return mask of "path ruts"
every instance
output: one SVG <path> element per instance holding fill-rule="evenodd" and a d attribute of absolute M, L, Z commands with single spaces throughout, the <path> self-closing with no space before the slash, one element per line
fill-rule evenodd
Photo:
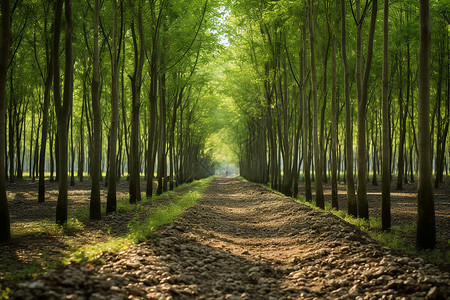
<path fill-rule="evenodd" d="M 62 267 L 32 282 L 23 283 L 13 296 L 14 299 L 323 299 L 448 299 L 450 275 L 418 257 L 407 256 L 378 245 L 370 237 L 330 214 L 319 212 L 262 188 L 258 185 L 228 178 L 217 178 L 210 185 L 199 202 L 184 213 L 180 219 L 158 230 L 157 236 L 147 242 L 118 253 L 105 254 L 106 264 L 99 266 L 78 264 Z"/>

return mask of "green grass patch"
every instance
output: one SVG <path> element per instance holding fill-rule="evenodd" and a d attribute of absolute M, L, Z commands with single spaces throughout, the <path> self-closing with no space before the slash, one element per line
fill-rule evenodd
<path fill-rule="evenodd" d="M 142 202 L 136 205 L 125 203 L 118 204 L 118 214 L 122 211 L 137 211 L 133 219 L 128 225 L 129 231 L 125 236 L 117 237 L 110 237 L 107 242 L 83 245 L 82 247 L 72 248 L 69 255 L 64 260 L 65 264 L 71 261 L 95 261 L 99 259 L 104 252 L 114 252 L 126 249 L 132 245 L 143 242 L 152 237 L 158 227 L 173 221 L 183 212 L 189 207 L 196 203 L 201 196 L 204 190 L 209 184 L 214 177 L 204 179 L 192 182 L 194 183 L 179 186 L 175 191 L 165 193 L 159 196 L 152 197 L 151 199 L 143 198 Z M 143 219 L 140 214 L 141 206 L 148 201 L 155 201 L 161 198 L 169 198 L 170 204 L 159 206 L 154 210 L 150 211 Z M 182 193 L 177 193 L 178 191 L 189 188 L 189 191 Z"/>

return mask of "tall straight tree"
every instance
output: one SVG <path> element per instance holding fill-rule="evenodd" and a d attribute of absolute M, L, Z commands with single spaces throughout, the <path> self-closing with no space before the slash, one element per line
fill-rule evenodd
<path fill-rule="evenodd" d="M 315 60 L 315 52 L 314 41 L 315 33 L 314 29 L 315 25 L 314 10 L 314 6 L 312 2 L 310 4 L 310 17 L 309 21 L 310 41 L 310 49 L 311 71 L 312 92 L 313 100 L 313 143 L 314 154 L 315 174 L 316 196 L 316 205 L 321 208 L 324 208 L 324 199 L 322 181 L 322 170 L 321 155 L 319 146 L 318 135 L 318 110 L 317 87 L 317 80 Z"/>
<path fill-rule="evenodd" d="M 337 148 L 338 128 L 337 130 L 338 122 L 338 112 L 337 114 L 338 106 L 336 76 L 336 55 L 336 38 L 333 33 L 332 42 L 332 115 L 331 113 L 332 119 L 331 147 L 332 165 L 332 180 L 331 184 L 332 188 L 332 207 L 339 210 L 338 200 L 337 177 Z"/>
<path fill-rule="evenodd" d="M 48 124 L 50 97 L 50 93 L 52 84 L 53 74 L 53 68 L 52 64 L 53 62 L 51 46 L 51 42 L 49 42 L 49 39 L 46 39 L 46 54 L 47 72 L 45 80 L 44 95 L 43 111 L 42 122 L 42 127 L 41 142 L 39 156 L 39 179 L 38 202 L 43 203 L 45 200 L 45 162 L 47 141 L 48 129 Z"/>
<path fill-rule="evenodd" d="M 303 161 L 303 168 L 305 188 L 305 197 L 308 202 L 312 201 L 311 189 L 310 168 L 310 153 L 308 149 L 309 122 L 309 100 L 305 93 L 306 89 L 306 83 L 304 77 L 306 66 L 306 27 L 305 23 L 302 27 L 302 48 L 300 56 L 300 81 L 301 87 L 300 92 L 301 98 L 303 102 L 302 118 L 303 124 L 302 145 Z"/>
<path fill-rule="evenodd" d="M 6 132 L 6 81 L 9 55 L 10 41 L 10 11 L 9 0 L 1 0 L 1 15 L 0 58 L 0 243 L 8 242 L 10 239 L 10 222 L 7 198 L 6 193 L 6 187 L 5 158 L 6 144 L 4 143 Z"/>
<path fill-rule="evenodd" d="M 358 162 L 357 165 L 358 169 L 357 206 L 358 217 L 364 218 L 368 219 L 369 215 L 367 197 L 367 168 L 366 163 L 367 159 L 366 146 L 366 119 L 368 96 L 368 85 L 373 53 L 373 46 L 375 27 L 377 12 L 377 0 L 372 0 L 372 12 L 370 22 L 367 49 L 366 62 L 363 75 L 362 70 L 362 31 L 363 21 L 367 10 L 368 1 L 366 1 L 366 5 L 361 16 L 361 0 L 356 0 L 356 16 L 355 18 L 357 27 L 356 76 L 358 103 L 357 115 L 358 131 L 358 138 L 357 142 L 358 146 L 357 153 Z"/>
<path fill-rule="evenodd" d="M 138 38 L 136 35 L 136 30 L 134 21 L 132 22 L 131 27 L 134 49 L 135 58 L 134 65 L 134 74 L 130 76 L 132 87 L 132 117 L 131 132 L 130 155 L 130 180 L 129 184 L 130 198 L 130 203 L 135 203 L 141 200 L 140 185 L 140 167 L 139 144 L 139 131 L 140 126 L 139 121 L 140 99 L 142 80 L 142 72 L 145 56 L 145 46 L 142 13 L 142 5 L 141 0 L 137 1 L 138 9 L 134 11 L 137 17 Z"/>
<path fill-rule="evenodd" d="M 65 55 L 64 88 L 63 102 L 61 102 L 60 88 L 59 59 L 59 44 L 62 9 L 62 1 L 56 1 L 55 18 L 55 29 L 53 49 L 54 66 L 54 94 L 55 108 L 57 116 L 58 137 L 59 149 L 59 162 L 58 166 L 59 182 L 59 192 L 56 210 L 56 222 L 61 225 L 67 222 L 68 196 L 68 130 L 68 123 L 72 108 L 73 94 L 73 67 L 72 44 L 72 33 L 73 27 L 71 13 L 71 0 L 65 0 Z"/>
<path fill-rule="evenodd" d="M 95 0 L 94 5 L 94 40 L 93 63 L 92 94 L 93 122 L 93 139 L 94 137 L 93 146 L 93 156 L 91 162 L 91 172 L 92 182 L 90 204 L 90 219 L 101 219 L 100 183 L 101 171 L 101 151 L 102 147 L 101 134 L 101 116 L 100 99 L 99 88 L 100 84 L 99 69 L 99 35 L 98 31 L 99 27 L 99 12 L 100 14 L 99 0 Z"/>
<path fill-rule="evenodd" d="M 353 142 L 351 116 L 350 92 L 349 79 L 349 71 L 346 46 L 346 17 L 345 0 L 341 0 L 341 38 L 342 56 L 344 71 L 344 81 L 345 103 L 345 108 L 346 116 L 345 122 L 346 132 L 345 136 L 346 166 L 347 201 L 348 205 L 348 213 L 353 216 L 357 216 L 357 211 L 353 171 Z"/>
<path fill-rule="evenodd" d="M 384 9 L 383 32 L 383 57 L 382 80 L 382 113 L 383 117 L 382 124 L 382 194 L 382 230 L 389 230 L 391 226 L 390 196 L 390 179 L 391 175 L 390 170 L 390 152 L 389 129 L 389 105 L 388 92 L 389 58 L 388 54 L 389 30 L 389 0 L 384 0 Z"/>
<path fill-rule="evenodd" d="M 429 0 L 421 0 L 419 5 L 420 39 L 419 62 L 419 87 L 418 110 L 419 167 L 418 190 L 418 204 L 417 241 L 417 247 L 420 249 L 431 249 L 435 248 L 436 242 L 435 215 L 432 179 L 431 156 L 430 123 L 430 67 L 431 45 L 431 28 Z"/>
<path fill-rule="evenodd" d="M 116 200 L 117 174 L 116 161 L 117 143 L 119 116 L 119 90 L 118 86 L 119 80 L 119 64 L 118 66 L 121 42 L 117 40 L 118 28 L 117 5 L 117 0 L 111 0 L 113 5 L 113 29 L 111 51 L 111 119 L 110 138 L 109 163 L 110 161 L 109 169 L 108 190 L 106 212 L 108 213 L 115 212 L 117 199 Z"/>

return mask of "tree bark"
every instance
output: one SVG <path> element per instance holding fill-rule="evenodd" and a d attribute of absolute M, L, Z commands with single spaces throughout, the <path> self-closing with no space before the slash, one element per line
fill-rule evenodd
<path fill-rule="evenodd" d="M 301 87 L 300 92 L 301 98 L 303 102 L 303 118 L 302 116 L 303 124 L 302 149 L 303 157 L 303 167 L 305 190 L 305 195 L 306 201 L 311 202 L 312 200 L 311 186 L 310 169 L 310 153 L 308 147 L 309 125 L 309 99 L 306 95 L 305 91 L 306 91 L 304 76 L 306 65 L 306 26 L 302 26 L 302 49 L 300 57 L 300 79 Z"/>
<path fill-rule="evenodd" d="M 112 0 L 113 8 L 113 31 L 112 38 L 111 61 L 111 120 L 109 150 L 109 174 L 106 213 L 111 213 L 116 211 L 116 206 L 117 200 L 116 196 L 117 182 L 117 168 L 116 164 L 117 142 L 119 119 L 119 89 L 118 85 L 119 81 L 119 68 L 118 63 L 120 54 L 118 49 L 121 41 L 117 42 L 118 25 L 117 10 L 117 0 Z"/>
<path fill-rule="evenodd" d="M 332 176 L 331 180 L 332 194 L 332 207 L 338 210 L 339 208 L 338 201 L 337 178 L 337 142 L 338 132 L 337 128 L 338 122 L 338 106 L 336 76 L 336 38 L 333 33 L 332 42 L 332 110 L 331 114 L 332 118 L 331 139 L 331 156 L 332 170 L 331 174 Z"/>
<path fill-rule="evenodd" d="M 130 155 L 130 181 L 129 185 L 130 195 L 130 203 L 136 203 L 141 200 L 140 183 L 140 165 L 139 144 L 140 126 L 139 122 L 140 99 L 140 95 L 142 80 L 142 72 L 145 56 L 145 45 L 143 27 L 141 1 L 138 1 L 137 21 L 138 25 L 139 45 L 138 45 L 133 22 L 132 26 L 133 44 L 134 44 L 135 60 L 134 74 L 130 77 L 132 84 L 132 125 L 131 132 Z"/>
<path fill-rule="evenodd" d="M 430 132 L 430 69 L 431 43 L 431 28 L 429 0 L 421 0 L 419 5 L 420 38 L 419 61 L 419 83 L 418 116 L 419 160 L 418 201 L 418 210 L 417 233 L 416 239 L 418 249 L 434 249 L 436 244 L 435 214 L 433 194 L 431 161 L 430 158 L 431 153 Z"/>
<path fill-rule="evenodd" d="M 90 199 L 90 219 L 95 220 L 101 219 L 101 211 L 100 188 L 101 166 L 101 116 L 100 99 L 99 88 L 100 84 L 99 67 L 99 50 L 98 46 L 99 40 L 98 34 L 99 20 L 99 15 L 100 9 L 99 4 L 99 0 L 95 0 L 94 5 L 94 36 L 93 67 L 92 90 L 92 101 L 93 123 L 93 156 L 91 159 L 91 175 L 92 183 Z"/>
<path fill-rule="evenodd" d="M 363 78 L 357 76 L 357 83 L 359 78 L 361 81 L 359 90 L 360 92 L 360 97 L 358 97 L 358 148 L 358 185 L 357 189 L 358 203 L 357 205 L 358 217 L 368 219 L 369 215 L 367 197 L 367 172 L 366 163 L 367 159 L 366 146 L 366 119 L 368 96 L 368 84 L 372 60 L 374 35 L 377 12 L 377 0 L 372 0 L 372 11 L 370 23 L 368 40 L 366 61 Z M 358 18 L 356 19 L 360 19 L 357 29 L 358 34 L 357 39 L 357 58 L 360 62 L 357 62 L 357 70 L 362 68 L 362 19 Z M 359 0 L 356 1 L 358 6 Z"/>
<path fill-rule="evenodd" d="M 354 181 L 353 174 L 353 143 L 351 115 L 350 93 L 349 78 L 349 72 L 347 56 L 346 45 L 346 21 L 345 4 L 345 0 L 341 0 L 341 22 L 342 28 L 341 33 L 341 37 L 342 57 L 344 69 L 344 79 L 345 101 L 346 122 L 345 147 L 346 179 L 347 189 L 347 193 L 348 213 L 353 216 L 357 216 L 357 209 L 356 202 Z"/>
<path fill-rule="evenodd" d="M 382 128 L 383 132 L 382 137 L 383 142 L 382 145 L 382 215 L 382 230 L 389 230 L 391 226 L 390 194 L 390 179 L 391 175 L 390 170 L 390 157 L 389 124 L 389 100 L 388 96 L 389 64 L 389 59 L 388 44 L 389 40 L 388 36 L 389 30 L 389 2 L 385 0 L 384 5 L 383 35 L 383 58 L 382 81 L 382 113 L 383 117 L 382 124 Z"/>
<path fill-rule="evenodd" d="M 310 49 L 311 71 L 312 90 L 313 104 L 313 146 L 314 152 L 315 174 L 316 198 L 316 205 L 320 208 L 324 209 L 324 199 L 322 183 L 322 173 L 321 154 L 319 146 L 318 135 L 318 110 L 317 87 L 317 80 L 316 75 L 314 39 L 315 38 L 314 25 L 314 12 L 313 3 L 310 3 L 310 18 L 309 22 L 310 40 Z"/>
<path fill-rule="evenodd" d="M 6 194 L 6 181 L 5 162 L 6 143 L 4 143 L 6 136 L 6 83 L 10 45 L 10 13 L 9 0 L 1 0 L 0 4 L 1 6 L 1 25 L 2 25 L 0 41 L 0 142 L 0 219 L 0 243 L 8 242 L 11 236 L 10 231 L 10 220 L 7 197 Z"/>
<path fill-rule="evenodd" d="M 54 85 L 55 109 L 57 113 L 58 128 L 59 156 L 58 172 L 59 184 L 59 191 L 56 209 L 56 221 L 60 226 L 67 222 L 68 199 L 67 195 L 68 189 L 68 121 L 71 112 L 73 96 L 73 67 L 72 44 L 72 31 L 73 29 L 71 13 L 71 0 L 65 0 L 65 73 L 63 103 L 61 103 L 59 69 L 59 59 L 58 55 L 54 55 Z M 62 2 L 58 1 L 56 5 L 55 31 L 54 42 L 54 49 L 53 53 L 58 53 L 62 10 Z"/>

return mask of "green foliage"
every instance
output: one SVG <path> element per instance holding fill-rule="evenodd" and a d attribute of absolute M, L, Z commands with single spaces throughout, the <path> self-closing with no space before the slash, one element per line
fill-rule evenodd
<path fill-rule="evenodd" d="M 3 290 L 0 285 L 0 299 L 9 299 L 9 296 L 11 293 L 12 292 L 10 288 L 7 287 Z"/>

